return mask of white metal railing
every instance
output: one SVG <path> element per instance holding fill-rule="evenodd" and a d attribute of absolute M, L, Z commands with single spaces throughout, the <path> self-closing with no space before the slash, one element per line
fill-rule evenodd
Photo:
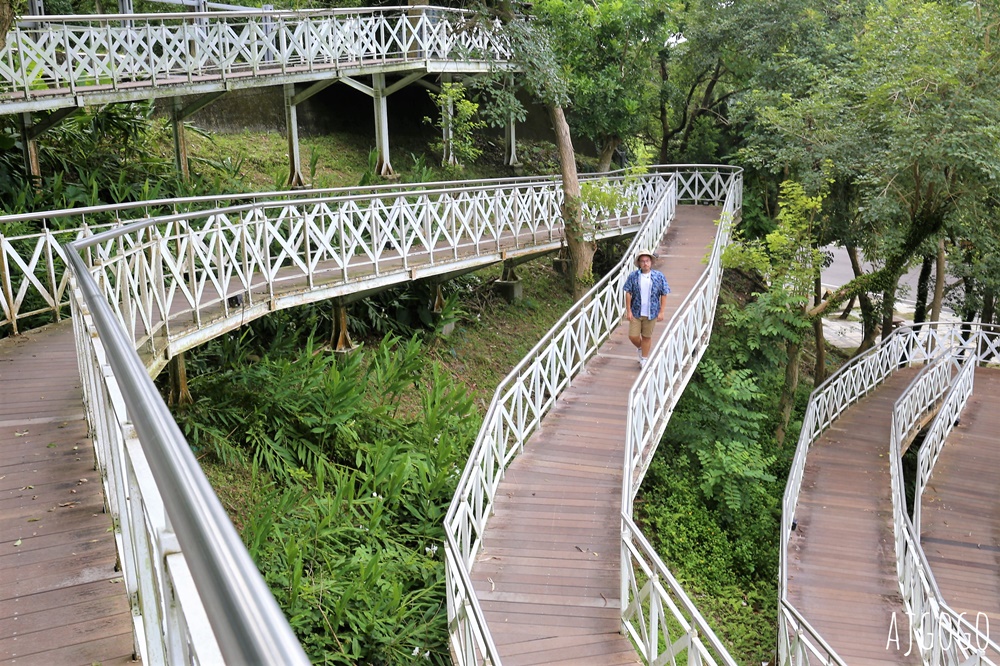
<path fill-rule="evenodd" d="M 153 360 L 147 365 L 154 371 L 175 354 L 274 309 L 310 302 L 357 290 L 356 282 L 363 281 L 371 288 L 488 263 L 510 256 L 558 247 L 562 243 L 561 188 L 556 180 L 348 196 L 254 203 L 220 209 L 155 218 L 95 236 L 88 244 L 95 277 L 134 347 Z M 610 180 L 624 192 L 620 209 L 605 212 L 599 235 L 604 237 L 637 227 L 640 214 L 656 199 L 659 177 L 626 178 L 620 175 Z"/>
<path fill-rule="evenodd" d="M 722 254 L 730 239 L 731 226 L 741 209 L 742 183 L 736 174 L 728 188 L 713 188 L 723 202 L 723 210 L 706 269 L 675 313 L 651 353 L 629 394 L 622 493 L 621 591 L 623 628 L 633 640 L 646 663 L 660 663 L 665 659 L 673 660 L 686 652 L 688 665 L 716 664 L 716 658 L 727 664 L 736 664 L 709 626 L 670 575 L 667 568 L 632 521 L 633 501 L 675 407 L 708 346 L 722 279 Z M 664 612 L 668 608 L 673 611 L 673 618 L 681 625 L 682 639 L 673 636 Z"/>
<path fill-rule="evenodd" d="M 0 231 L 0 322 L 17 332 L 27 317 L 50 313 L 57 318 L 68 303 L 65 257 L 60 244 L 97 235 L 108 240 L 89 250 L 87 258 L 104 272 L 101 282 L 133 341 L 161 365 L 168 355 L 198 343 L 204 336 L 180 339 L 193 326 L 177 324 L 177 311 L 186 311 L 196 330 L 210 321 L 228 317 L 237 324 L 275 306 L 281 282 L 299 277 L 315 288 L 323 280 L 337 283 L 376 276 L 388 282 L 406 280 L 405 270 L 418 268 L 425 272 L 455 264 L 459 258 L 488 257 L 542 243 L 559 243 L 562 236 L 560 216 L 561 188 L 553 178 L 480 180 L 462 188 L 453 183 L 430 184 L 402 192 L 397 188 L 377 188 L 358 195 L 349 189 L 311 191 L 269 200 L 263 194 L 240 197 L 183 199 L 171 207 L 194 211 L 149 217 L 169 202 L 151 202 L 0 218 L 0 230 L 14 222 L 63 226 L 80 221 L 82 228 L 7 237 Z M 608 185 L 622 190 L 616 210 L 589 210 L 591 216 L 602 220 L 597 236 L 605 237 L 636 229 L 639 215 L 654 194 L 650 177 L 625 179 L 620 174 L 604 177 Z M 122 233 L 107 233 L 146 213 L 145 220 Z M 234 294 L 248 297 L 236 309 L 227 299 Z M 234 201 L 239 205 L 204 210 L 213 203 Z M 323 298 L 319 292 L 298 294 L 304 300 Z M 250 288 L 267 283 L 262 293 Z M 174 312 L 173 324 L 164 314 Z"/>
<path fill-rule="evenodd" d="M 129 593 L 138 605 L 134 613 L 137 641 L 148 662 L 213 662 L 218 655 L 232 662 L 295 663 L 305 658 L 290 631 L 147 374 L 171 348 L 171 317 L 186 316 L 206 338 L 221 331 L 218 320 L 205 315 L 211 306 L 228 307 L 229 285 L 246 297 L 245 307 L 265 311 L 294 304 L 311 288 L 320 299 L 328 287 L 318 276 L 325 269 L 344 290 L 372 289 L 374 279 L 412 279 L 418 261 L 447 272 L 478 256 L 482 263 L 503 259 L 502 247 L 559 247 L 561 189 L 554 178 L 478 182 L 468 187 L 425 187 L 403 192 L 383 188 L 363 195 L 287 198 L 145 219 L 81 237 L 62 250 L 74 285 L 72 303 L 85 398 Z M 601 223 L 597 234 L 613 235 L 637 228 L 643 212 L 661 198 L 668 181 L 659 173 L 636 177 L 603 175 L 601 185 L 619 191 L 615 210 L 586 210 Z M 279 298 L 289 274 L 298 279 L 294 298 Z M 136 350 L 159 340 L 145 367 Z M 272 629 L 259 630 L 261 619 Z"/>
<path fill-rule="evenodd" d="M 470 12 L 438 7 L 363 8 L 297 11 L 255 10 L 224 12 L 46 16 L 17 24 L 8 34 L 6 46 L 0 52 L 0 95 L 5 98 L 1 114 L 33 110 L 32 100 L 55 95 L 72 98 L 96 94 L 104 101 L 145 98 L 154 94 L 151 89 L 199 84 L 204 91 L 212 84 L 266 85 L 327 76 L 333 77 L 408 67 L 427 67 L 432 61 L 472 71 L 485 68 L 487 62 L 507 60 L 508 48 L 493 31 L 486 30 L 469 20 Z"/>
<path fill-rule="evenodd" d="M 918 462 L 917 477 L 914 489 L 913 510 L 913 529 L 916 542 L 920 544 L 922 497 L 947 438 L 953 430 L 973 391 L 975 362 L 966 362 L 962 366 L 951 388 L 940 407 L 938 415 L 929 428 L 918 453 Z"/>
<path fill-rule="evenodd" d="M 224 663 L 309 664 L 308 659 L 167 409 L 78 254 L 72 250 L 67 253 L 73 279 L 73 323 L 85 401 L 108 510 L 112 516 L 121 569 L 132 608 L 136 649 L 145 664 L 207 664 Z"/>
<path fill-rule="evenodd" d="M 705 168 L 679 168 L 675 174 L 661 174 L 666 188 L 660 191 L 662 198 L 649 208 L 647 222 L 618 266 L 575 305 L 501 382 L 486 413 L 484 421 L 446 517 L 448 613 L 452 650 L 459 664 L 500 664 L 500 658 L 471 582 L 471 569 L 482 542 L 496 493 L 507 466 L 516 457 L 562 391 L 618 325 L 625 311 L 622 288 L 637 248 L 657 243 L 670 224 L 677 202 L 717 203 L 725 200 L 731 211 L 738 209 L 742 181 L 740 169 Z M 635 580 L 649 575 L 651 583 L 642 585 L 644 598 L 654 605 L 654 615 L 659 619 L 668 608 L 672 619 L 685 628 L 683 642 L 696 648 L 687 651 L 692 659 L 699 659 L 702 638 L 715 639 L 713 634 L 637 530 L 630 530 L 634 537 L 627 542 L 635 555 L 626 560 Z"/>
<path fill-rule="evenodd" d="M 331 199 L 355 195 L 387 195 L 404 191 L 398 184 L 360 187 L 349 187 L 219 195 L 151 200 L 0 216 L 0 331 L 7 325 L 15 335 L 23 326 L 23 320 L 40 315 L 51 314 L 56 321 L 70 305 L 63 245 L 134 221 L 193 211 L 218 209 L 234 205 L 283 200 L 288 201 L 315 198 Z M 478 181 L 453 181 L 419 184 L 406 184 L 406 192 L 414 193 L 429 189 L 468 187 L 475 185 L 498 186 L 552 181 L 552 177 L 525 177 L 509 179 L 494 179 Z M 11 233 L 8 229 L 37 228 L 42 230 L 36 233 Z"/>
<path fill-rule="evenodd" d="M 912 639 L 926 664 L 957 666 L 961 664 L 984 664 L 995 666 L 1000 655 L 1000 648 L 991 639 L 949 607 L 944 601 L 914 531 L 914 526 L 907 514 L 902 462 L 902 447 L 920 431 L 928 414 L 935 413 L 944 394 L 958 388 L 960 381 L 971 394 L 973 371 L 976 362 L 974 351 L 960 348 L 944 348 L 942 354 L 920 372 L 893 406 L 890 448 L 890 459 L 896 563 L 899 582 Z M 967 361 L 959 367 L 958 355 L 964 355 Z M 947 415 L 938 411 L 937 421 Z"/>
<path fill-rule="evenodd" d="M 995 357 L 999 351 L 996 336 L 977 335 L 969 324 L 933 324 L 916 327 L 907 326 L 898 329 L 876 347 L 853 359 L 812 392 L 783 498 L 779 590 L 781 609 L 779 613 L 779 664 L 845 664 L 842 660 L 794 607 L 788 599 L 788 543 L 809 448 L 843 411 L 874 389 L 898 368 L 918 363 L 929 363 L 943 355 L 954 355 L 958 349 L 969 349 L 967 339 L 972 336 L 980 359 Z M 910 587 L 921 584 L 921 579 L 933 581 L 924 561 L 919 572 L 909 564 L 900 569 L 900 583 Z M 920 384 L 924 401 L 939 397 L 930 384 Z M 928 405 L 910 397 L 909 411 L 915 413 Z M 912 590 L 904 592 L 904 597 L 919 598 Z M 922 559 L 922 552 L 917 545 L 913 550 Z M 969 628 L 969 622 L 957 626 Z"/>

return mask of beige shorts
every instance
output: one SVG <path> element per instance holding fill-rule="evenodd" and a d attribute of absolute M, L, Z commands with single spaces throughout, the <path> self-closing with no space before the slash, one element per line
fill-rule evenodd
<path fill-rule="evenodd" d="M 648 338 L 652 337 L 654 326 L 656 320 L 643 317 L 639 317 L 637 318 L 633 318 L 629 323 L 629 336 L 634 337 L 639 336 Z"/>

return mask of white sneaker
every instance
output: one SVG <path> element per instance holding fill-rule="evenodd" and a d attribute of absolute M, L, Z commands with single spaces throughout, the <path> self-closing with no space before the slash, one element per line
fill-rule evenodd
<path fill-rule="evenodd" d="M 643 357 L 640 357 L 640 368 L 644 368 L 647 362 L 647 359 Z"/>
<path fill-rule="evenodd" d="M 635 349 L 637 349 L 637 356 L 640 363 L 642 362 L 643 358 L 641 347 Z"/>

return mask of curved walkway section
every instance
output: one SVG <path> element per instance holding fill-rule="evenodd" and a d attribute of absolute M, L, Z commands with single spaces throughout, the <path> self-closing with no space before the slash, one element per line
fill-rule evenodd
<path fill-rule="evenodd" d="M 890 475 L 890 447 L 893 406 L 916 374 L 916 368 L 897 370 L 877 389 L 846 410 L 810 448 L 795 514 L 796 526 L 788 540 L 788 599 L 847 665 L 921 663 L 916 649 L 907 656 L 909 627 L 897 582 Z M 886 644 L 896 631 L 902 648 Z"/>
<path fill-rule="evenodd" d="M 996 479 L 1000 463 L 1000 448 L 997 444 L 997 434 L 1000 430 L 1000 413 L 996 408 L 996 396 L 1000 395 L 1000 369 L 981 367 L 975 369 L 975 388 L 964 409 L 958 424 L 947 438 L 922 497 L 920 542 L 944 601 L 984 635 L 996 642 L 1000 636 L 1000 485 Z"/>
<path fill-rule="evenodd" d="M 621 634 L 620 523 L 622 480 L 628 396 L 640 370 L 635 349 L 627 339 L 627 324 L 620 325 L 562 395 L 505 473 L 473 572 L 475 589 L 504 664 L 628 664 L 640 661 L 629 639 Z M 666 315 L 669 320 L 704 270 L 703 259 L 714 237 L 719 208 L 682 206 L 661 244 L 654 267 L 664 272 L 671 286 Z M 657 326 L 656 338 L 664 334 L 667 325 Z"/>
<path fill-rule="evenodd" d="M 32 22 L 21 21 L 7 36 L 6 47 L 0 51 L 0 113 L 8 114 L 181 95 L 223 92 L 236 89 L 315 81 L 348 79 L 353 76 L 392 73 L 483 72 L 508 57 L 505 45 L 471 20 L 467 11 L 434 7 L 391 8 L 314 11 L 262 11 L 167 14 L 142 14 L 42 17 Z"/>
<path fill-rule="evenodd" d="M 17 337 L 0 340 L 0 664 L 88 666 L 95 663 L 109 665 L 131 663 L 134 649 L 131 614 L 122 572 L 116 566 L 117 556 L 111 515 L 106 513 L 100 475 L 95 470 L 93 447 L 84 413 L 72 326 L 67 322 L 33 330 Z"/>

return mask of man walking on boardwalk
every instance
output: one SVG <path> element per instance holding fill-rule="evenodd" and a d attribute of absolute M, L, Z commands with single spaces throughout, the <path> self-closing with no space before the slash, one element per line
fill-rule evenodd
<path fill-rule="evenodd" d="M 664 275 L 660 271 L 652 270 L 653 252 L 644 250 L 637 255 L 636 262 L 637 269 L 629 275 L 624 285 L 626 318 L 629 322 L 629 339 L 637 349 L 640 367 L 644 367 L 649 354 L 655 322 L 664 320 L 666 296 L 671 291 Z"/>

